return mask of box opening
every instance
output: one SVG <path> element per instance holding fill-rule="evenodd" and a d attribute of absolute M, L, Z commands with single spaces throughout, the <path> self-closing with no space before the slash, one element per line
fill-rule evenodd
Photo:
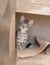
<path fill-rule="evenodd" d="M 26 18 L 26 19 L 30 20 L 30 19 L 34 20 L 34 23 L 32 28 L 31 29 L 30 34 L 29 32 L 30 36 L 31 41 L 33 38 L 33 48 L 39 47 L 40 46 L 35 39 L 36 36 L 38 36 L 48 41 L 50 41 L 50 35 L 49 37 L 50 33 L 50 17 L 49 16 L 41 15 L 32 14 L 22 13 L 17 12 L 16 15 L 16 29 L 18 27 L 18 23 L 21 16 L 25 16 Z M 15 46 L 16 48 L 16 44 L 15 42 Z M 16 32 L 16 34 L 17 34 L 17 33 Z"/>

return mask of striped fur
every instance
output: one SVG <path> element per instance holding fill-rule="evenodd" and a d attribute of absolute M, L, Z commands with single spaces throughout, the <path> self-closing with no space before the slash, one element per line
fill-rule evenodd
<path fill-rule="evenodd" d="M 32 23 L 30 23 L 31 21 L 26 20 L 24 16 L 21 16 L 21 18 L 19 22 L 20 23 L 18 33 L 17 31 L 16 42 L 16 47 L 19 49 L 25 49 L 28 43 L 27 42 L 29 37 L 28 34 L 29 30 L 33 23 L 33 21 L 32 19 Z"/>

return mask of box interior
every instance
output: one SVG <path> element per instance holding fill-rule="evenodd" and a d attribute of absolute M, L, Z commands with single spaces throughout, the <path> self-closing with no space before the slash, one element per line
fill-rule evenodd
<path fill-rule="evenodd" d="M 23 15 L 27 18 L 26 19 L 30 20 L 28 19 L 33 19 L 34 21 L 33 27 L 31 29 L 30 34 L 30 38 L 33 38 L 34 43 L 33 41 L 34 44 L 35 42 L 34 37 L 37 36 L 38 36 L 48 41 L 50 41 L 50 17 L 49 16 L 41 15 L 32 14 L 22 13 L 18 13 L 20 12 L 16 13 L 16 22 L 18 23 L 20 21 L 18 21 L 21 16 Z M 17 27 L 16 28 L 19 26 L 16 24 Z"/>

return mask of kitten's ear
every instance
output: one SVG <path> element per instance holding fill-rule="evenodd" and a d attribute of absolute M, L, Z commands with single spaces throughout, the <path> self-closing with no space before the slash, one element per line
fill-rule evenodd
<path fill-rule="evenodd" d="M 28 24 L 30 28 L 34 23 L 34 20 L 30 20 Z"/>
<path fill-rule="evenodd" d="M 25 16 L 21 16 L 20 21 L 20 23 L 23 23 L 25 20 Z"/>

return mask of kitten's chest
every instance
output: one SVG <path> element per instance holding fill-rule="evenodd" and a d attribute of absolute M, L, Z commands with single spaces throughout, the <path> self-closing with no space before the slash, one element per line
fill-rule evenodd
<path fill-rule="evenodd" d="M 18 31 L 18 38 L 19 38 L 21 43 L 23 43 L 27 41 L 28 37 L 28 26 L 23 26 L 25 27 L 20 26 L 20 31 Z"/>
<path fill-rule="evenodd" d="M 28 36 L 28 26 L 24 26 L 26 27 L 21 27 L 20 30 L 20 34 L 22 37 L 27 38 Z"/>

